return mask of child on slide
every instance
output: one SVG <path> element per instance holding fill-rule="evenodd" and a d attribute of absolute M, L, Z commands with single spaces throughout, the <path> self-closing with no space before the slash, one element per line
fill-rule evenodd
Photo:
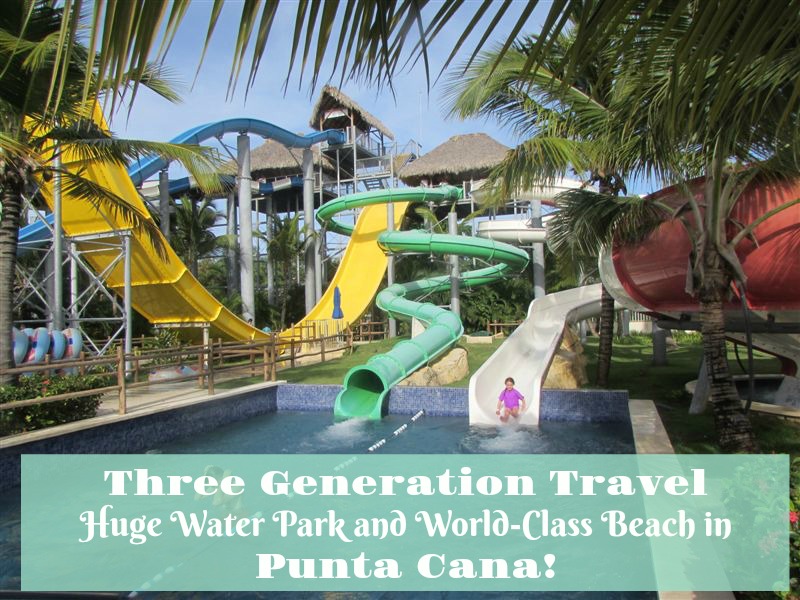
<path fill-rule="evenodd" d="M 496 413 L 502 422 L 507 422 L 510 416 L 518 418 L 521 410 L 525 409 L 525 401 L 524 397 L 519 391 L 514 388 L 515 382 L 512 377 L 505 378 L 505 387 L 499 396 Z"/>

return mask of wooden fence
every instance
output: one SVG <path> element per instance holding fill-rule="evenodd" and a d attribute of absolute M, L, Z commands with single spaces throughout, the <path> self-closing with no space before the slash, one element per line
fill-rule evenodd
<path fill-rule="evenodd" d="M 368 342 L 380 339 L 385 339 L 388 334 L 388 321 L 375 321 L 361 320 L 355 327 L 353 333 L 354 341 L 363 342 Z"/>
<path fill-rule="evenodd" d="M 274 381 L 279 368 L 294 368 L 304 359 L 318 358 L 312 362 L 325 362 L 331 354 L 353 347 L 353 333 L 349 329 L 335 334 L 308 338 L 288 339 L 272 334 L 268 340 L 244 342 L 224 342 L 215 339 L 204 345 L 185 345 L 175 348 L 154 349 L 138 348 L 127 355 L 119 345 L 114 355 L 89 357 L 82 353 L 78 359 L 25 365 L 1 371 L 16 376 L 38 373 L 50 374 L 71 370 L 82 375 L 93 373 L 108 376 L 115 383 L 103 387 L 0 404 L 0 411 L 100 394 L 113 393 L 118 394 L 118 411 L 120 415 L 127 414 L 127 392 L 132 389 L 197 379 L 197 388 L 207 388 L 209 395 L 214 394 L 215 382 L 221 378 L 262 377 L 264 381 Z M 150 379 L 149 374 L 181 367 L 191 367 L 191 371 L 183 376 L 173 372 L 168 378 L 156 381 Z"/>
<path fill-rule="evenodd" d="M 487 322 L 486 329 L 491 335 L 495 335 L 499 333 L 503 333 L 504 335 L 508 335 L 521 324 L 522 321 L 502 322 Z"/>

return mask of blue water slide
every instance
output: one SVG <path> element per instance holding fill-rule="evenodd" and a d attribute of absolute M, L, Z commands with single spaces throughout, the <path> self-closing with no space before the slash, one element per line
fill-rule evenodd
<path fill-rule="evenodd" d="M 325 142 L 332 144 L 342 144 L 347 140 L 344 132 L 337 130 L 328 130 L 303 136 L 295 134 L 271 123 L 255 119 L 243 118 L 234 118 L 198 126 L 191 129 L 175 137 L 171 142 L 185 144 L 201 144 L 203 141 L 230 133 L 246 132 L 275 140 L 287 147 L 307 148 L 318 143 Z M 158 155 L 152 155 L 143 158 L 130 165 L 128 171 L 133 183 L 137 186 L 141 185 L 145 180 L 168 166 L 168 161 Z"/>
<path fill-rule="evenodd" d="M 303 180 L 301 176 L 293 176 L 281 181 L 259 183 L 259 193 L 264 195 L 273 193 L 280 190 L 290 188 L 302 188 L 303 184 Z M 196 186 L 190 177 L 184 177 L 169 181 L 169 192 L 170 196 L 177 196 Z M 235 181 L 235 177 L 231 175 L 223 175 L 220 179 L 229 186 L 233 186 Z"/>
<path fill-rule="evenodd" d="M 38 219 L 32 223 L 21 228 L 19 232 L 18 240 L 17 255 L 20 256 L 26 254 L 30 249 L 42 246 L 49 242 L 54 219 L 52 213 L 45 215 L 44 221 Z"/>
<path fill-rule="evenodd" d="M 295 134 L 271 123 L 255 119 L 243 118 L 235 118 L 197 126 L 175 137 L 171 143 L 199 144 L 208 139 L 235 132 L 246 132 L 273 139 L 286 146 L 304 148 L 323 142 L 339 145 L 347 140 L 344 132 L 337 130 L 328 130 L 303 136 Z M 128 172 L 135 185 L 139 186 L 147 179 L 167 166 L 168 162 L 158 155 L 151 155 L 140 159 L 129 166 Z M 50 231 L 41 220 L 20 229 L 19 242 L 25 242 L 17 253 L 24 253 L 33 246 L 44 244 L 50 237 Z M 270 194 L 284 187 L 302 187 L 302 177 L 291 177 L 290 184 L 279 182 L 259 183 L 259 193 Z M 189 189 L 192 185 L 189 177 L 170 181 L 169 190 L 171 195 L 180 193 Z M 45 218 L 52 228 L 53 221 L 52 213 Z"/>

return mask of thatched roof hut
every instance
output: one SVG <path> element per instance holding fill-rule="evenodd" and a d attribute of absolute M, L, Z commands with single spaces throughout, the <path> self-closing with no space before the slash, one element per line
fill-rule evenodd
<path fill-rule="evenodd" d="M 302 159 L 303 149 L 289 148 L 272 139 L 267 139 L 264 143 L 251 151 L 251 175 L 254 180 L 261 179 L 269 180 L 276 178 L 302 174 Z M 335 177 L 336 173 L 335 167 L 329 158 L 322 156 L 322 167 L 324 173 Z M 319 170 L 320 154 L 314 150 L 313 154 L 315 170 Z M 230 162 L 231 165 L 235 173 L 236 167 L 234 162 Z"/>
<path fill-rule="evenodd" d="M 394 140 L 394 135 L 386 125 L 337 88 L 326 84 L 322 89 L 319 97 L 313 109 L 309 124 L 314 129 L 320 131 L 324 129 L 343 129 L 354 123 L 357 129 L 367 132 L 374 129 L 387 138 Z"/>
<path fill-rule="evenodd" d="M 419 185 L 424 179 L 431 184 L 447 183 L 458 185 L 465 181 L 485 178 L 491 170 L 503 160 L 509 149 L 484 133 L 474 133 L 454 136 L 418 159 L 405 165 L 398 173 L 401 180 L 408 185 Z"/>

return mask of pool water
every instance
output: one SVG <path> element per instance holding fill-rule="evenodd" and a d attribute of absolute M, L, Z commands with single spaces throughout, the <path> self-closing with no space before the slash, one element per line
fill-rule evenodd
<path fill-rule="evenodd" d="M 500 427 L 470 427 L 465 417 L 423 417 L 412 423 L 410 415 L 391 415 L 379 421 L 352 420 L 335 422 L 329 412 L 299 412 L 281 411 L 222 426 L 211 432 L 155 446 L 146 451 L 156 453 L 193 453 L 197 454 L 228 453 L 267 454 L 364 453 L 379 440 L 386 438 L 386 442 L 375 453 L 426 453 L 437 454 L 472 453 L 525 454 L 594 453 L 635 453 L 630 423 L 543 422 L 538 428 L 523 428 L 512 424 Z M 656 599 L 656 593 L 495 593 L 414 593 L 410 592 L 342 593 L 209 592 L 183 593 L 142 593 L 138 597 L 156 600 L 185 600 L 189 599 L 230 600 L 301 598 L 323 598 L 327 600 L 417 598 L 427 599 L 463 597 L 472 598 L 579 598 L 632 600 L 641 598 Z M 0 493 L 0 590 L 20 590 L 20 492 L 17 488 Z M 396 437 L 391 434 L 405 423 L 410 425 Z"/>
<path fill-rule="evenodd" d="M 353 420 L 335 422 L 328 412 L 287 412 L 281 411 L 220 427 L 212 432 L 160 445 L 148 450 L 152 452 L 175 453 L 250 453 L 254 454 L 309 453 L 362 453 L 379 440 L 386 438 L 388 442 L 375 452 L 404 454 L 417 453 L 448 454 L 494 453 L 547 454 L 580 453 L 607 454 L 635 452 L 630 423 L 543 422 L 538 428 L 527 428 L 510 425 L 499 427 L 470 427 L 465 417 L 423 417 L 411 424 L 411 415 L 391 415 L 379 421 Z M 397 436 L 391 436 L 395 430 L 409 422 L 409 427 Z"/>

